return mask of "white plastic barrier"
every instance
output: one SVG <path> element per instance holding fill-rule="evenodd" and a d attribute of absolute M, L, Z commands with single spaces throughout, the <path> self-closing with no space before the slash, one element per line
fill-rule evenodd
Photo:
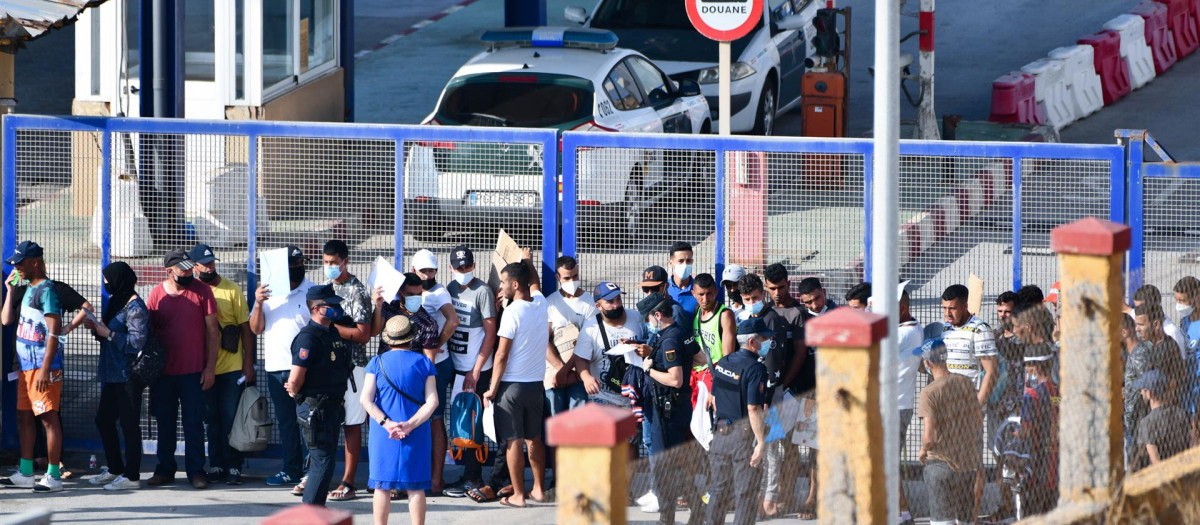
<path fill-rule="evenodd" d="M 1097 111 L 1103 107 L 1103 97 L 1100 78 L 1095 69 L 1093 47 L 1085 45 L 1076 45 L 1057 48 L 1049 53 L 1049 57 L 1063 62 L 1064 75 L 1068 85 L 1068 97 L 1071 101 L 1073 111 L 1076 119 L 1085 117 Z"/>
<path fill-rule="evenodd" d="M 1128 64 L 1132 89 L 1138 89 L 1153 80 L 1156 75 L 1152 52 L 1145 38 L 1145 21 L 1141 16 L 1130 14 L 1122 14 L 1104 24 L 1104 28 L 1118 32 L 1121 38 L 1120 53 Z"/>
<path fill-rule="evenodd" d="M 1048 123 L 1058 130 L 1073 122 L 1076 118 L 1072 105 L 1068 97 L 1068 86 L 1062 61 L 1043 58 L 1021 67 L 1022 72 L 1033 75 L 1035 80 L 1035 99 L 1041 111 L 1046 117 Z"/>

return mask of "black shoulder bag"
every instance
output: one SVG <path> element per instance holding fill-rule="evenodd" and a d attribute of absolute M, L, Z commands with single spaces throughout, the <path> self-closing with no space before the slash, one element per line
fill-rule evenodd
<path fill-rule="evenodd" d="M 608 355 L 606 351 L 611 350 L 610 340 L 607 335 L 602 315 L 596 314 L 597 323 L 604 347 L 605 351 L 605 357 L 608 362 L 608 368 L 604 373 L 601 381 L 604 387 L 610 391 L 619 394 L 622 392 L 622 381 L 628 366 L 623 356 Z"/>

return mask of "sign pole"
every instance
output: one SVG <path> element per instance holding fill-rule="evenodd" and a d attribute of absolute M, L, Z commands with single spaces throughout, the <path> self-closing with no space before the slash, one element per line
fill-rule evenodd
<path fill-rule="evenodd" d="M 730 77 L 731 61 L 731 41 L 719 41 L 719 53 L 718 76 L 719 80 L 718 107 L 719 135 L 728 136 L 731 132 L 731 81 Z"/>

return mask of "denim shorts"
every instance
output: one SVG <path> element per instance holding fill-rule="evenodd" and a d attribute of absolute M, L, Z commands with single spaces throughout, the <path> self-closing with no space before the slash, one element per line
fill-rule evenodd
<path fill-rule="evenodd" d="M 931 523 L 958 521 L 962 523 L 974 523 L 974 488 L 976 471 L 958 472 L 952 470 L 948 464 L 942 461 L 930 459 L 924 468 L 924 479 L 929 497 L 929 513 Z"/>

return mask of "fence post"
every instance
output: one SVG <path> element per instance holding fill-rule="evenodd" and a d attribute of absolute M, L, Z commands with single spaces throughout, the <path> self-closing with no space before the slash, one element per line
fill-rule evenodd
<path fill-rule="evenodd" d="M 248 200 L 247 205 L 248 214 L 247 233 L 247 260 L 246 264 L 247 278 L 247 287 L 246 291 L 248 304 L 254 305 L 258 283 L 256 274 L 258 226 L 259 185 L 258 170 L 259 142 L 258 134 L 250 133 L 247 137 L 247 159 L 246 163 Z"/>
<path fill-rule="evenodd" d="M 300 504 L 275 513 L 263 520 L 260 525 L 353 525 L 353 518 L 350 512 L 343 510 L 335 510 L 320 506 L 308 504 Z"/>
<path fill-rule="evenodd" d="M 1125 195 L 1127 202 L 1125 206 L 1126 214 L 1125 222 L 1132 228 L 1131 242 L 1128 257 L 1129 274 L 1127 286 L 1127 295 L 1131 297 L 1136 289 L 1142 286 L 1144 275 L 1144 217 L 1143 213 L 1144 195 L 1143 165 L 1144 161 L 1144 132 L 1132 134 L 1126 140 L 1125 170 L 1126 174 L 1125 184 L 1126 188 Z"/>
<path fill-rule="evenodd" d="M 15 156 L 16 152 L 16 129 L 13 116 L 4 116 L 2 122 L 2 136 L 0 162 L 0 233 L 0 257 L 1 262 L 15 250 L 17 233 Z M 0 381 L 0 444 L 3 448 L 14 449 L 20 446 L 16 428 L 16 381 Z M 14 361 L 16 324 L 12 326 L 0 328 L 3 335 L 0 339 L 3 354 L 0 358 L 0 378 L 6 378 L 11 371 L 11 366 Z M 6 263 L 0 262 L 0 279 L 7 278 L 14 268 Z M 4 287 L 0 287 L 0 296 L 2 296 Z"/>
<path fill-rule="evenodd" d="M 807 329 L 808 343 L 819 348 L 817 364 L 818 456 L 818 524 L 829 525 L 849 523 L 879 525 L 888 523 L 886 482 L 885 484 L 882 418 L 880 410 L 879 383 L 880 344 L 888 332 L 887 317 L 840 307 L 809 322 Z"/>
<path fill-rule="evenodd" d="M 628 441 L 634 434 L 637 427 L 635 418 L 631 411 L 595 404 L 590 404 L 554 417 L 547 421 L 547 445 L 557 447 L 557 465 L 570 467 L 557 471 L 558 525 L 624 525 L 626 521 L 629 445 Z"/>
<path fill-rule="evenodd" d="M 1121 358 L 1122 272 L 1123 257 L 1131 242 L 1131 230 L 1127 226 L 1095 218 L 1087 218 L 1051 230 L 1051 247 L 1058 255 L 1062 288 L 1061 303 L 1061 396 L 1059 434 L 1070 439 L 1060 439 L 1060 462 L 1059 475 L 1060 503 L 1105 500 L 1109 497 L 1109 487 L 1123 479 L 1122 362 Z"/>

